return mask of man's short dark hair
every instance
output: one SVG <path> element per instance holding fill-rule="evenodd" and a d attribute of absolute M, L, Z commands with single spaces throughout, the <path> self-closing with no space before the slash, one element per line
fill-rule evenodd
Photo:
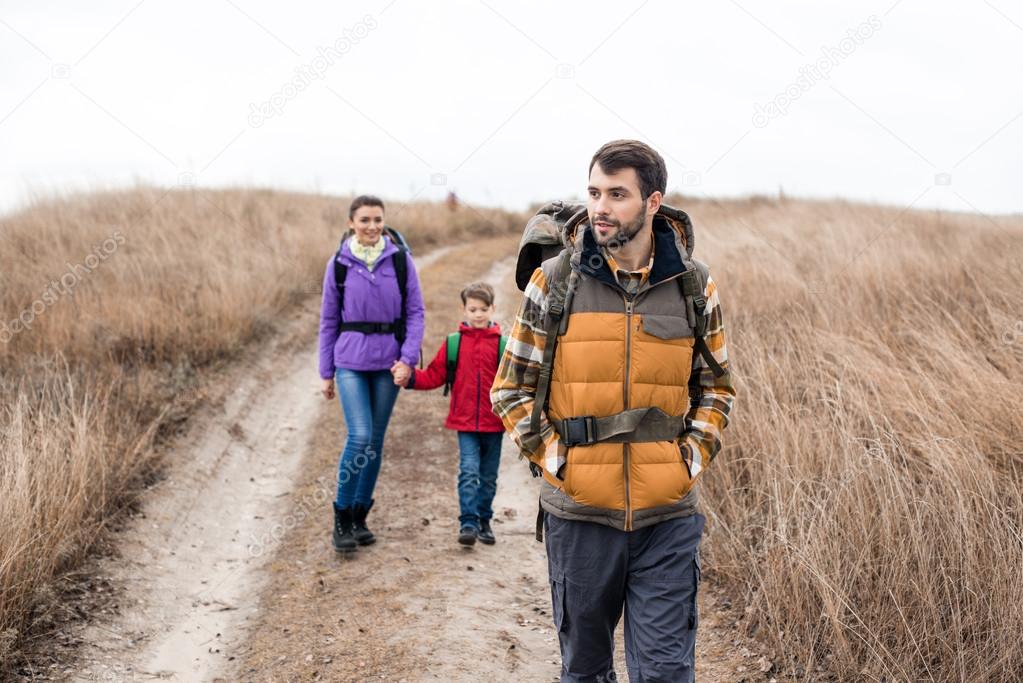
<path fill-rule="evenodd" d="M 352 219 L 359 208 L 366 206 L 375 206 L 381 208 L 382 212 L 384 209 L 384 203 L 380 198 L 370 195 L 360 195 L 353 200 L 349 209 L 349 219 Z"/>
<path fill-rule="evenodd" d="M 625 168 L 633 168 L 638 176 L 642 198 L 646 199 L 655 191 L 666 193 L 667 171 L 663 157 L 651 147 L 640 141 L 623 139 L 605 143 L 592 157 L 589 167 L 589 173 L 595 164 L 599 164 L 601 169 L 608 174 L 614 174 Z"/>

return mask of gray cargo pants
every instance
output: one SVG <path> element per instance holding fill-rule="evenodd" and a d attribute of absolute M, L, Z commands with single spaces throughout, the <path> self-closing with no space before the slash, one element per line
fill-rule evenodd
<path fill-rule="evenodd" d="M 686 683 L 694 681 L 694 664 L 697 621 L 696 595 L 700 576 L 699 547 L 706 518 L 698 514 L 672 519 L 637 530 L 626 532 L 593 522 L 566 520 L 545 513 L 544 523 L 554 618 L 562 653 L 561 683 L 610 683 L 617 680 L 613 660 L 615 628 L 624 611 L 626 662 L 630 683 Z"/>

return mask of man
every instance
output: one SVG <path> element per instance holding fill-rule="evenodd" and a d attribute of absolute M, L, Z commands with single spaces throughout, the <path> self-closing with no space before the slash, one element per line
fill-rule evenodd
<path fill-rule="evenodd" d="M 539 372 L 549 340 L 551 286 L 567 287 L 559 278 L 558 256 L 547 260 L 531 276 L 491 393 L 492 404 L 535 471 L 542 473 L 541 495 L 554 617 L 563 656 L 561 682 L 614 681 L 613 633 L 623 612 L 627 667 L 632 683 L 678 683 L 694 680 L 697 587 L 700 571 L 698 550 L 705 519 L 696 511 L 695 481 L 719 450 L 735 394 L 730 379 L 718 291 L 705 266 L 691 258 L 692 234 L 687 215 L 661 205 L 667 182 L 666 164 L 657 152 L 639 141 L 619 140 L 601 146 L 590 162 L 586 220 L 574 232 L 568 295 L 549 380 Z M 550 399 L 545 411 L 531 420 L 539 384 Z"/>

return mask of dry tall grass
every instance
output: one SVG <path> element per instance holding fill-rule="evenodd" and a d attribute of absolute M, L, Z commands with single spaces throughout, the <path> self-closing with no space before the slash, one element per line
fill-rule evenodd
<path fill-rule="evenodd" d="M 1023 296 L 1023 221 L 826 202 L 754 200 L 723 203 L 677 200 L 697 222 L 697 255 L 710 262 L 722 293 L 741 398 L 722 458 L 707 475 L 703 500 L 714 523 L 708 539 L 709 564 L 747 592 L 751 630 L 774 647 L 782 667 L 803 680 L 1023 681 Z M 80 197 L 36 207 L 0 222 L 0 320 L 9 321 L 41 300 L 30 325 L 0 347 L 0 660 L 30 619 L 30 608 L 55 574 L 79 561 L 107 517 L 138 480 L 159 429 L 185 414 L 181 396 L 203 365 L 244 352 L 244 343 L 271 329 L 278 313 L 318 288 L 326 254 L 335 246 L 343 200 L 269 192 L 138 192 Z M 388 207 L 388 221 L 406 229 L 415 247 L 522 228 L 521 217 L 495 212 L 453 214 L 428 204 Z M 105 256 L 52 304 L 42 300 L 47 284 L 83 263 L 95 246 Z"/>
<path fill-rule="evenodd" d="M 1023 218 L 1001 219 L 825 202 L 755 200 L 725 203 L 679 201 L 696 218 L 698 255 L 710 263 L 721 288 L 740 397 L 723 456 L 706 478 L 703 499 L 714 522 L 708 545 L 711 565 L 747 589 L 751 629 L 773 646 L 783 667 L 801 680 L 942 681 L 1023 681 L 1023 314 Z"/>
<path fill-rule="evenodd" d="M 346 218 L 348 199 L 267 191 L 169 191 L 147 188 L 127 192 L 86 195 L 41 204 L 0 220 L 0 439 L 0 672 L 24 632 L 50 615 L 42 606 L 55 576 L 80 562 L 113 512 L 131 497 L 149 466 L 155 437 L 188 414 L 200 369 L 247 352 L 245 344 L 274 329 L 276 317 L 297 301 L 319 293 L 323 270 Z M 387 221 L 403 230 L 416 252 L 429 245 L 521 230 L 522 215 L 463 206 L 454 214 L 439 204 L 388 204 Z"/>

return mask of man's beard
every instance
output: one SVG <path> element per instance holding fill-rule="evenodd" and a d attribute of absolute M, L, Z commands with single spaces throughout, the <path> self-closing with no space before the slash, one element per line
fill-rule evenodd
<path fill-rule="evenodd" d="M 610 237 L 602 238 L 598 232 L 594 230 L 594 237 L 598 245 L 608 247 L 619 247 L 623 246 L 638 234 L 642 229 L 645 223 L 646 218 L 645 214 L 646 206 L 645 200 L 642 207 L 639 211 L 635 219 L 624 224 L 617 221 L 613 221 L 608 217 L 596 217 L 601 220 L 610 222 L 618 228 Z"/>

